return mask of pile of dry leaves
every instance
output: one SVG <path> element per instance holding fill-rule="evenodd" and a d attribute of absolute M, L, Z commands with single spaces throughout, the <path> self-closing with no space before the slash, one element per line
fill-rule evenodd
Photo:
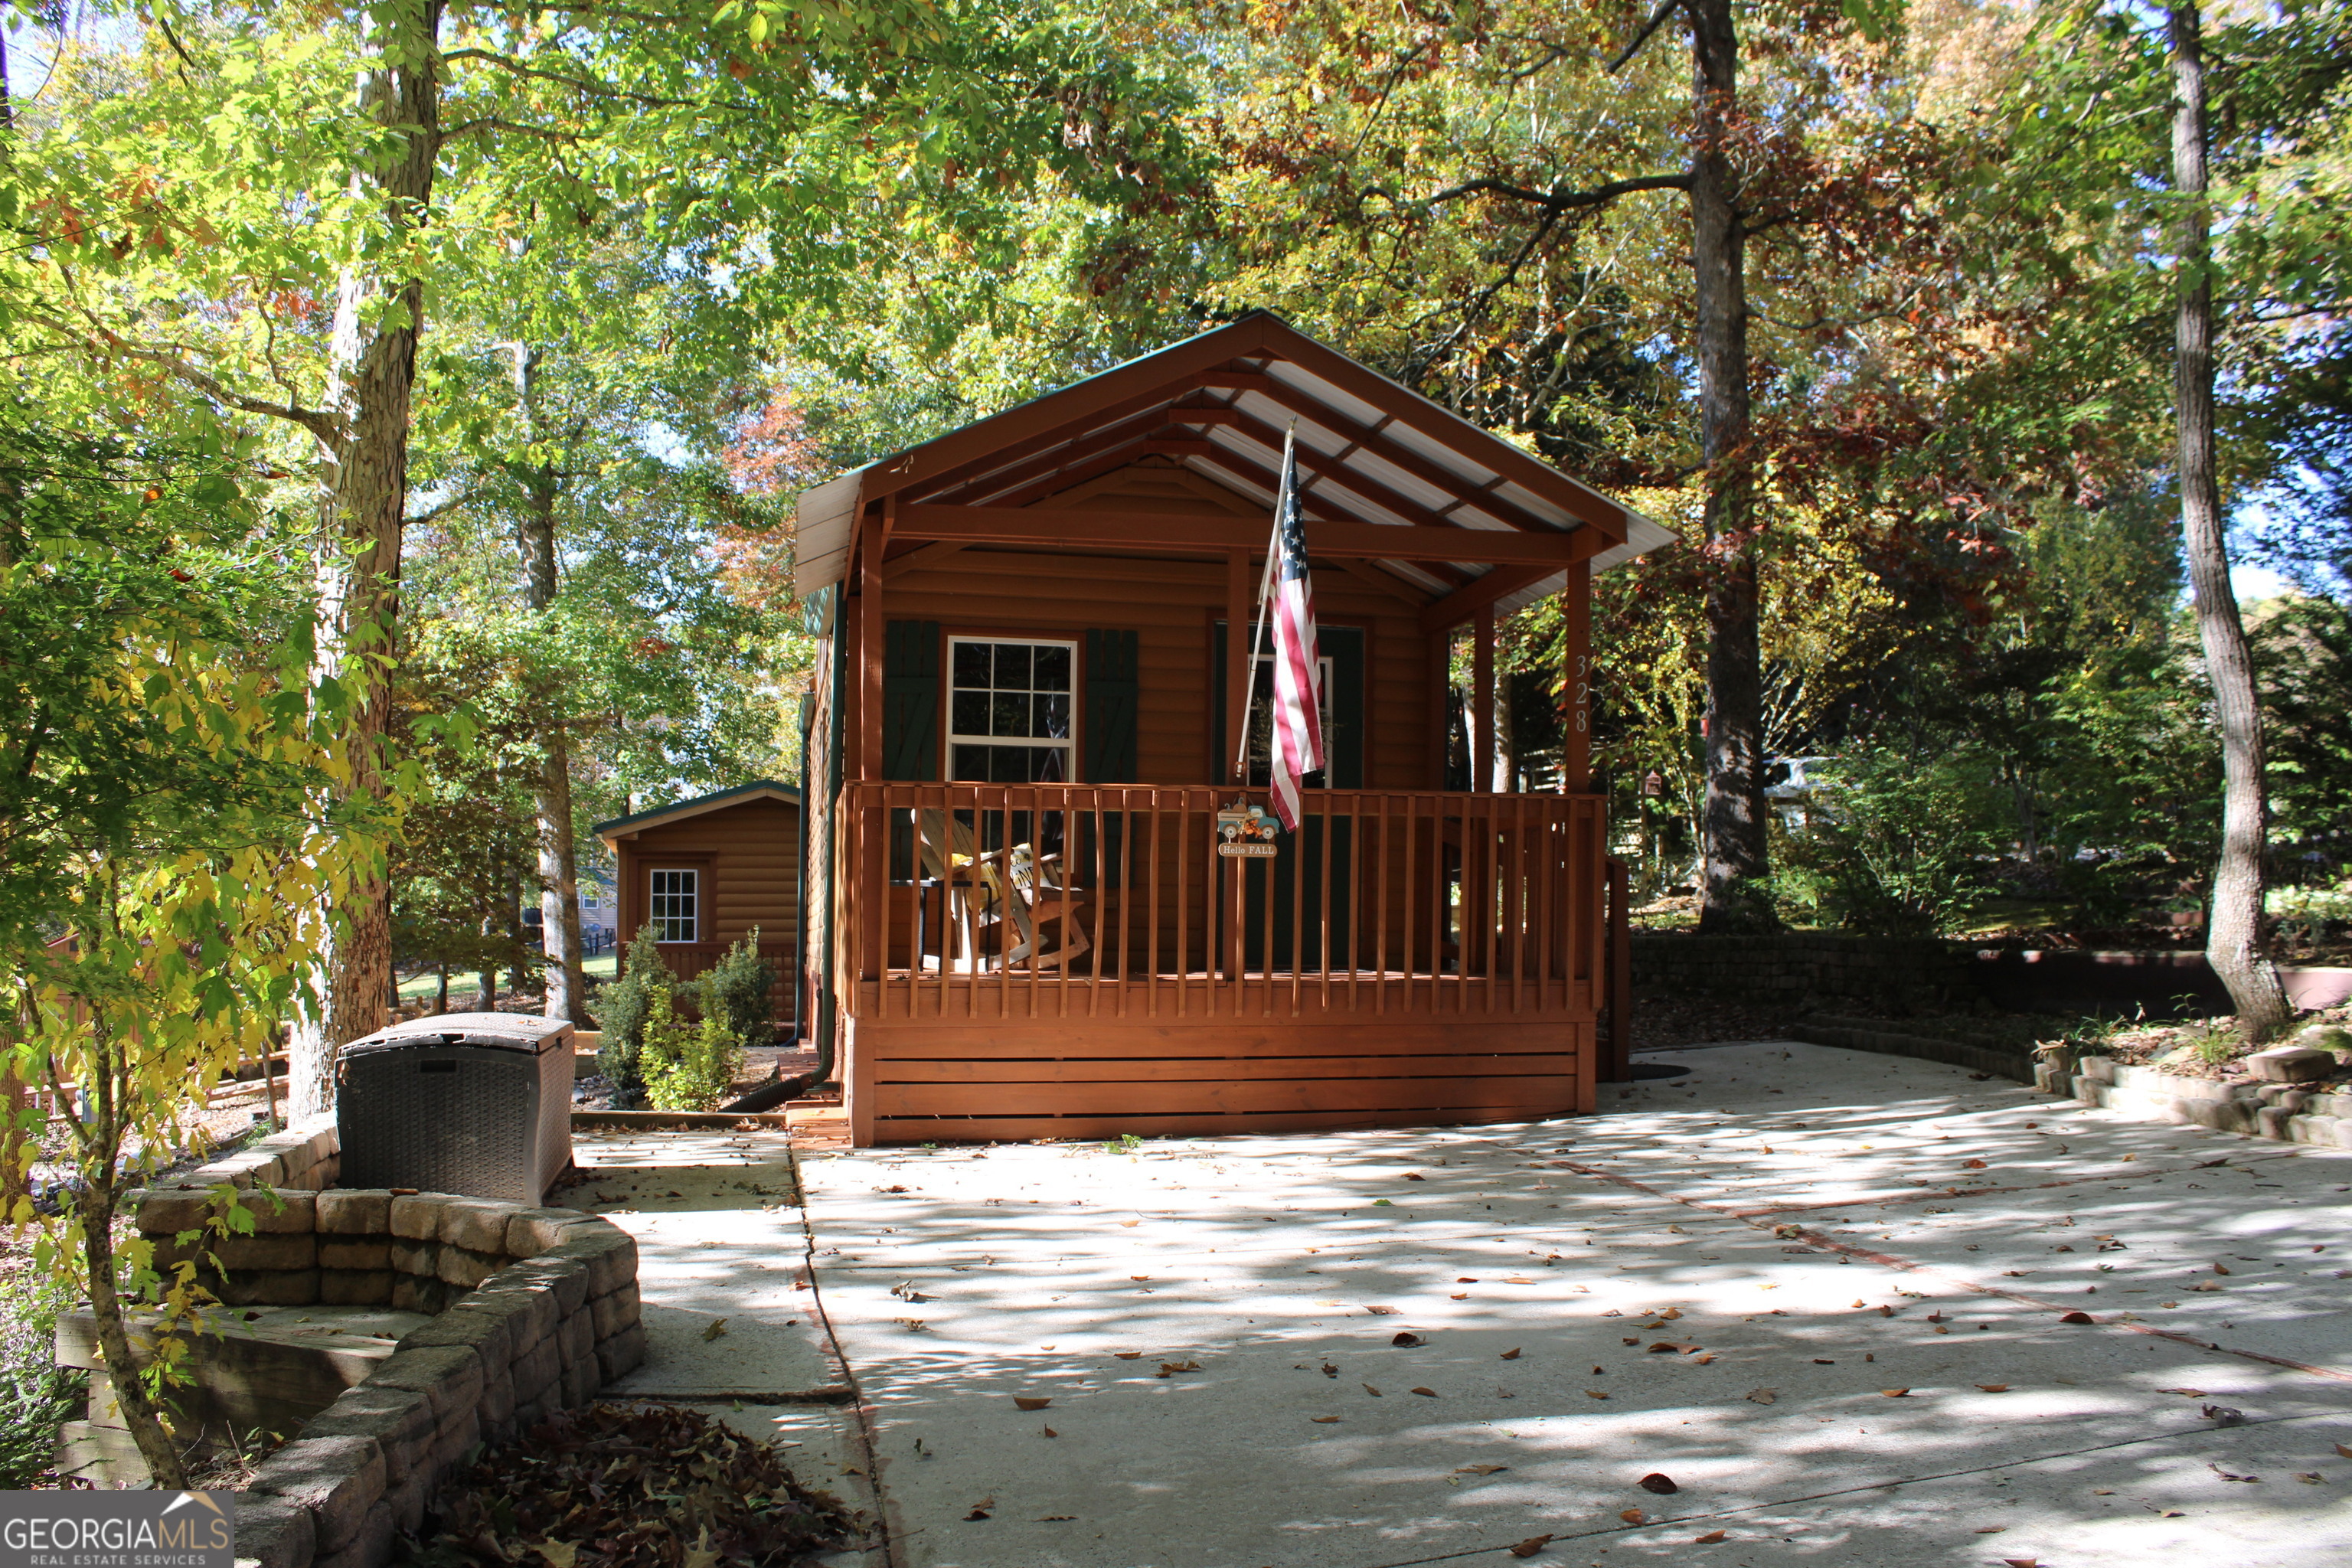
<path fill-rule="evenodd" d="M 427 1517 L 421 1543 L 404 1542 L 401 1560 L 415 1568 L 784 1568 L 862 1541 L 865 1521 L 834 1497 L 799 1485 L 773 1446 L 755 1441 L 694 1410 L 599 1404 L 554 1416 L 458 1475 L 443 1496 L 438 1517 Z"/>

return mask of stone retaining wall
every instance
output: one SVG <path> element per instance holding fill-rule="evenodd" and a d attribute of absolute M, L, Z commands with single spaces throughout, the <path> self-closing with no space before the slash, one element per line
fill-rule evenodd
<path fill-rule="evenodd" d="M 1629 942 L 1636 995 L 1702 994 L 1759 1005 L 1793 1010 L 1864 1005 L 1864 1010 L 1901 1014 L 1963 1003 L 1974 994 L 1968 952 L 1938 940 L 1898 941 L 1834 933 L 1796 932 L 1770 935 L 1636 934 Z"/>
<path fill-rule="evenodd" d="M 404 1336 L 366 1380 L 348 1389 L 261 1463 L 237 1507 L 237 1556 L 268 1568 L 376 1568 L 390 1557 L 394 1531 L 416 1529 L 434 1493 L 477 1444 L 507 1440 L 554 1412 L 582 1404 L 644 1359 L 634 1238 L 607 1221 L 575 1212 L 427 1193 L 310 1188 L 290 1184 L 333 1165 L 332 1128 L 321 1149 L 313 1131 L 297 1142 L 312 1158 L 289 1164 L 289 1134 L 238 1155 L 236 1172 L 195 1173 L 246 1189 L 256 1232 L 218 1241 L 214 1249 L 227 1272 L 214 1287 L 230 1303 L 385 1305 L 437 1315 Z M 190 1183 L 139 1195 L 135 1219 L 162 1252 L 180 1252 L 174 1235 L 203 1227 L 219 1196 Z"/>
<path fill-rule="evenodd" d="M 1909 1034 L 1875 1021 L 1820 1015 L 1788 1026 L 1788 1036 L 1805 1042 L 1942 1063 L 2030 1084 L 2038 1082 L 2033 1050 L 1978 1041 Z"/>
<path fill-rule="evenodd" d="M 2090 1105 L 2132 1112 L 2182 1125 L 2194 1124 L 2222 1131 L 2327 1147 L 2352 1148 L 2352 1094 L 2329 1093 L 2281 1084 L 2230 1084 L 2216 1080 L 2178 1077 L 2102 1056 L 2054 1052 L 2038 1074 L 2038 1086 L 2050 1093 L 2066 1095 Z"/>

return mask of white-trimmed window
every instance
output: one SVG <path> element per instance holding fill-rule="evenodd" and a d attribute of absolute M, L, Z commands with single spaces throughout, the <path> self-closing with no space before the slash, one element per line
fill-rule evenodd
<path fill-rule="evenodd" d="M 649 916 L 657 942 L 698 942 L 699 873 L 698 868 L 651 869 L 650 874 Z"/>
<path fill-rule="evenodd" d="M 950 638 L 948 777 L 954 780 L 1001 783 L 1068 782 L 1073 779 L 1075 642 L 1015 640 L 954 637 Z"/>

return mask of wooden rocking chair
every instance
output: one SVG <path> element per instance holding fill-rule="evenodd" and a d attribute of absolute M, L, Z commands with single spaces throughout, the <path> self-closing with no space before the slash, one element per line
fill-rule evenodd
<path fill-rule="evenodd" d="M 950 917 L 966 973 L 1001 968 L 1057 969 L 1091 949 L 1080 918 L 1087 906 L 1074 889 L 1058 882 L 1060 856 L 1038 856 L 1030 843 L 986 852 L 979 849 L 971 827 L 942 810 L 926 809 L 917 812 L 917 841 L 924 874 L 943 887 L 950 907 Z M 982 952 L 986 934 L 994 930 L 1003 942 L 1009 927 L 1011 942 L 995 953 Z M 1050 926 L 1058 944 L 1045 952 L 1039 931 Z"/>

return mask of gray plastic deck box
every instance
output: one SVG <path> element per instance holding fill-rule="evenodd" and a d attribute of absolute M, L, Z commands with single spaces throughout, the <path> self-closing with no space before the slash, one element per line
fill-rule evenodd
<path fill-rule="evenodd" d="M 537 1205 L 571 1161 L 570 1112 L 574 1073 L 573 1027 L 569 1022 L 530 1016 L 475 1013 L 440 1016 L 396 1025 L 343 1047 L 338 1068 L 341 1187 L 406 1187 Z"/>

